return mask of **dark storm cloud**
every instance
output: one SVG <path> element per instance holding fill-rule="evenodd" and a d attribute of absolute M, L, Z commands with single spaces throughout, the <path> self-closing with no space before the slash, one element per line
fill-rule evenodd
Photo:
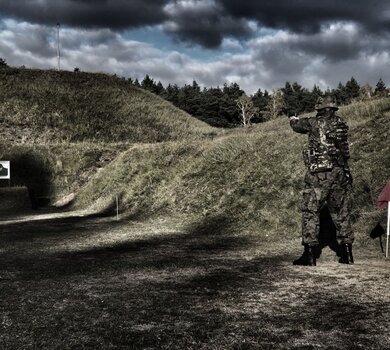
<path fill-rule="evenodd" d="M 177 29 L 173 30 L 168 29 L 165 31 L 171 34 L 180 41 L 198 44 L 206 48 L 216 48 L 220 46 L 224 37 L 229 36 L 233 36 L 239 38 L 246 38 L 250 36 L 251 31 L 247 24 L 243 21 L 238 22 L 231 19 L 232 18 L 215 18 L 214 22 L 210 21 L 212 18 L 201 18 L 196 21 L 190 21 L 188 22 L 183 18 L 177 21 Z"/>
<path fill-rule="evenodd" d="M 337 0 L 298 0 L 294 1 L 284 0 L 264 0 L 260 1 L 254 0 L 241 1 L 231 0 L 217 0 L 228 14 L 235 18 L 253 19 L 265 26 L 277 29 L 281 28 L 300 33 L 314 33 L 319 31 L 322 24 L 329 22 L 340 21 L 352 21 L 358 23 L 369 30 L 374 31 L 390 29 L 390 15 L 389 17 L 390 6 L 389 2 L 385 0 L 374 0 L 370 1 L 364 0 L 343 1 Z"/>
<path fill-rule="evenodd" d="M 297 51 L 314 56 L 325 57 L 330 62 L 334 62 L 343 61 L 357 57 L 364 51 L 370 50 L 372 37 L 371 35 L 369 41 L 364 34 L 356 25 L 348 24 L 343 25 L 335 24 L 330 26 L 318 33 L 311 35 L 302 34 L 289 41 L 285 46 L 292 52 Z M 379 49 L 379 45 L 375 45 L 378 49 Z"/>
<path fill-rule="evenodd" d="M 237 19 L 227 15 L 221 7 L 213 0 L 205 0 L 201 1 L 193 0 L 186 0 L 182 1 L 177 1 L 166 6 L 165 10 L 171 19 L 165 23 L 164 27 L 165 31 L 173 35 L 181 41 L 199 44 L 208 48 L 215 48 L 220 46 L 224 37 L 231 36 L 238 38 L 245 38 L 249 37 L 252 31 L 247 21 L 243 19 Z"/>
<path fill-rule="evenodd" d="M 0 0 L 0 11 L 3 15 L 25 20 L 32 23 L 48 25 L 54 25 L 58 22 L 71 27 L 88 28 L 108 28 L 114 30 L 120 30 L 145 26 L 163 24 L 166 31 L 181 41 L 199 44 L 206 47 L 218 47 L 225 36 L 242 37 L 248 37 L 251 31 L 246 20 L 232 17 L 224 12 L 223 8 L 212 0 L 124 0 L 4 0 Z"/>
<path fill-rule="evenodd" d="M 268 60 L 271 66 L 275 66 L 278 59 L 282 56 L 293 54 L 309 56 L 313 59 L 319 58 L 325 60 L 329 63 L 340 62 L 358 58 L 363 55 L 374 55 L 378 53 L 390 51 L 390 33 L 383 33 L 379 35 L 375 33 L 366 33 L 358 25 L 351 23 L 336 23 L 322 28 L 320 32 L 313 34 L 297 34 L 284 31 L 275 32 L 273 36 L 274 40 L 260 45 L 261 49 L 258 53 L 264 60 Z"/>
<path fill-rule="evenodd" d="M 4 16 L 8 16 L 25 20 L 34 23 L 50 25 L 54 25 L 58 22 L 70 26 L 88 28 L 104 28 L 119 29 L 132 28 L 140 26 L 157 24 L 163 22 L 166 17 L 163 8 L 167 1 L 165 0 L 116 0 L 112 1 L 104 0 L 0 0 L 0 13 Z"/>
<path fill-rule="evenodd" d="M 225 37 L 248 38 L 255 32 L 249 21 L 256 21 L 259 25 L 274 29 L 282 29 L 301 34 L 317 34 L 324 25 L 341 21 L 353 22 L 359 25 L 364 32 L 379 33 L 390 30 L 390 2 L 385 0 L 355 0 L 351 1 L 329 0 L 248 0 L 244 1 L 230 0 L 76 0 L 0 0 L 0 13 L 5 17 L 12 17 L 25 20 L 31 23 L 54 25 L 59 22 L 70 27 L 87 28 L 102 28 L 114 30 L 120 30 L 151 25 L 162 25 L 163 30 L 180 41 L 192 44 L 197 44 L 209 48 L 219 47 Z M 320 44 L 318 44 L 317 52 L 321 50 Z"/>

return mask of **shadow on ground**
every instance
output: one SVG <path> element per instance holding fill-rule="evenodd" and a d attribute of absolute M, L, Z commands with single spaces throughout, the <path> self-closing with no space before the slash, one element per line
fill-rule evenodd
<path fill-rule="evenodd" d="M 220 215 L 192 225 L 180 231 L 174 231 L 149 222 L 146 226 L 104 221 L 89 217 L 81 217 L 1 226 L 2 253 L 0 257 L 0 276 L 6 276 L 0 282 L 2 297 L 0 301 L 0 348 L 5 349 L 75 349 L 260 349 L 265 348 L 288 349 L 313 349 L 321 346 L 327 348 L 379 349 L 387 339 L 378 329 L 378 324 L 387 325 L 386 317 L 389 306 L 378 296 L 368 302 L 358 285 L 345 283 L 345 278 L 357 279 L 353 270 L 345 270 L 340 278 L 336 273 L 291 266 L 292 257 L 287 254 L 284 245 L 275 245 L 273 251 L 254 238 L 235 234 L 232 229 L 232 219 Z M 89 241 L 94 243 L 84 246 L 66 244 Z M 53 245 L 63 246 L 67 249 L 53 250 Z M 145 230 L 145 235 L 136 236 L 139 229 Z M 117 237 L 117 242 L 110 239 L 106 237 Z M 372 278 L 368 283 L 378 282 Z"/>
<path fill-rule="evenodd" d="M 319 258 L 324 248 L 328 247 L 335 252 L 338 257 L 342 257 L 342 252 L 336 238 L 336 228 L 334 224 L 327 205 L 325 205 L 320 212 L 320 218 L 319 249 L 319 254 L 318 256 Z"/>

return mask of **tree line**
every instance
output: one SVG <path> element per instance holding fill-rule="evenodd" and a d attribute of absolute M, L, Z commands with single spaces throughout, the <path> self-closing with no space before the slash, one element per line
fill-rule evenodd
<path fill-rule="evenodd" d="M 327 93 L 335 95 L 339 105 L 346 105 L 355 101 L 386 96 L 388 92 L 385 84 L 380 77 L 374 89 L 368 84 L 361 86 L 353 76 L 344 85 L 340 82 L 337 88 L 323 91 L 315 84 L 312 89 L 303 88 L 298 82 L 286 82 L 284 87 L 270 91 L 258 89 L 254 94 L 247 96 L 237 83 L 225 84 L 221 87 L 207 87 L 201 88 L 195 80 L 191 83 L 180 87 L 176 84 L 169 84 L 165 88 L 160 81 L 156 81 L 147 74 L 141 82 L 137 79 L 128 79 L 131 84 L 149 91 L 160 96 L 195 117 L 217 127 L 235 127 L 239 125 L 248 125 L 266 121 L 285 114 L 299 114 L 313 112 L 315 103 L 318 97 Z"/>
<path fill-rule="evenodd" d="M 207 87 L 201 88 L 195 80 L 191 83 L 180 87 L 176 84 L 169 84 L 165 88 L 160 81 L 156 81 L 147 74 L 141 82 L 137 79 L 128 78 L 128 82 L 134 86 L 147 90 L 163 98 L 179 108 L 213 126 L 220 127 L 235 127 L 239 125 L 246 126 L 276 118 L 281 115 L 293 115 L 313 112 L 315 103 L 319 97 L 325 94 L 333 94 L 341 106 L 356 101 L 386 96 L 390 93 L 381 77 L 374 88 L 368 84 L 361 86 L 353 76 L 344 85 L 340 82 L 336 88 L 323 91 L 315 84 L 312 89 L 303 88 L 298 82 L 291 83 L 287 81 L 283 87 L 270 91 L 258 89 L 254 94 L 247 96 L 237 83 L 225 84 L 221 87 Z M 4 59 L 0 57 L 0 69 L 9 67 Z M 79 68 L 75 68 L 73 72 L 80 72 Z"/>

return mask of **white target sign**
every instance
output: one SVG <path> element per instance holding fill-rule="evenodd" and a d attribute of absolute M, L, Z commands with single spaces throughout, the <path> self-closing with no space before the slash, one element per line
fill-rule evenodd
<path fill-rule="evenodd" d="M 0 161 L 0 179 L 10 179 L 10 161 Z"/>

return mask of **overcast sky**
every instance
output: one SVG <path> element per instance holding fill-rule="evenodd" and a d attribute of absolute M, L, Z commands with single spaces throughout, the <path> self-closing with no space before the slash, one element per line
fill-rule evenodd
<path fill-rule="evenodd" d="M 311 89 L 315 83 L 324 89 L 335 87 L 340 81 L 344 83 L 353 76 L 362 84 L 369 83 L 374 86 L 380 77 L 390 86 L 390 0 L 355 0 L 351 1 L 321 0 L 148 0 L 0 0 L 0 55 L 9 65 L 39 68 L 56 68 L 56 23 L 61 23 L 61 65 L 63 69 L 72 70 L 77 67 L 84 71 L 101 71 L 141 79 L 147 74 L 166 85 L 170 83 L 185 84 L 195 80 L 203 86 L 220 86 L 226 83 L 237 82 L 249 94 L 255 92 L 258 88 L 271 90 L 283 86 L 286 81 L 296 81 Z"/>

